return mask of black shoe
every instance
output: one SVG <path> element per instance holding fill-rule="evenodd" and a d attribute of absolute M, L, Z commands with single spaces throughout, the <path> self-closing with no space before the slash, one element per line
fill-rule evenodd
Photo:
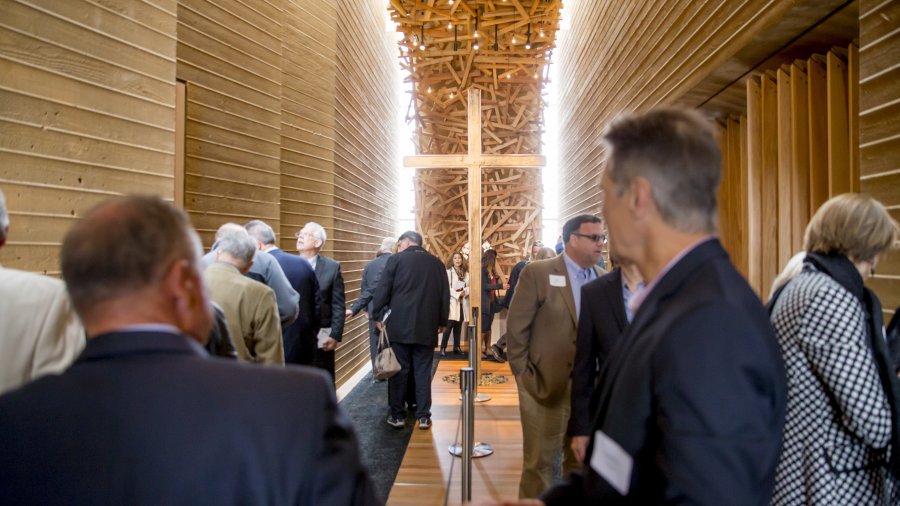
<path fill-rule="evenodd" d="M 495 344 L 490 347 L 488 351 L 492 358 L 497 362 L 502 363 L 506 361 L 503 356 L 503 351 L 500 347 Z"/>
<path fill-rule="evenodd" d="M 432 424 L 431 419 L 428 417 L 423 417 L 418 419 L 419 425 L 419 429 L 424 430 L 426 430 L 430 428 Z"/>
<path fill-rule="evenodd" d="M 445 357 L 446 355 L 446 351 L 445 349 L 441 349 L 440 351 L 440 355 L 441 357 Z"/>
<path fill-rule="evenodd" d="M 394 418 L 393 416 L 389 416 L 386 421 L 387 423 L 388 424 L 396 429 L 401 429 L 405 428 L 405 420 L 399 419 Z"/>
<path fill-rule="evenodd" d="M 459 347 L 455 347 L 453 351 L 454 354 L 461 355 L 465 355 L 465 354 Z"/>

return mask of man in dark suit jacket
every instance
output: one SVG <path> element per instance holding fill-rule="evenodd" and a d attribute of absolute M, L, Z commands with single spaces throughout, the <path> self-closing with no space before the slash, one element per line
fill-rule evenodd
<path fill-rule="evenodd" d="M 567 484 L 552 489 L 542 497 L 547 504 L 644 504 L 765 505 L 771 498 L 785 415 L 786 381 L 780 351 L 764 309 L 713 234 L 716 229 L 716 196 L 721 170 L 718 142 L 712 125 L 696 111 L 662 108 L 637 116 L 626 116 L 614 122 L 605 135 L 610 158 L 601 183 L 604 195 L 603 212 L 609 229 L 611 252 L 618 258 L 634 262 L 649 285 L 630 302 L 636 313 L 625 335 L 614 348 L 601 374 L 593 431 L 582 476 L 574 475 Z"/>
<path fill-rule="evenodd" d="M 376 320 L 373 316 L 373 302 L 374 294 L 384 268 L 395 244 L 395 240 L 391 238 L 384 238 L 377 253 L 377 257 L 366 265 L 363 272 L 359 298 L 352 304 L 350 309 L 346 310 L 345 317 L 349 318 L 359 313 L 363 308 L 367 308 L 369 331 L 371 360 L 374 367 L 380 333 L 376 326 Z"/>
<path fill-rule="evenodd" d="M 579 462 L 583 463 L 591 429 L 591 419 L 595 406 L 596 378 L 614 346 L 619 340 L 632 316 L 626 309 L 626 301 L 643 286 L 639 272 L 633 264 L 619 265 L 614 271 L 582 286 L 582 310 L 579 316 L 575 356 L 572 373 L 571 412 L 568 431 L 572 439 L 572 449 Z"/>
<path fill-rule="evenodd" d="M 319 284 L 320 306 L 320 334 L 326 329 L 330 329 L 327 336 L 319 336 L 318 345 L 315 351 L 315 366 L 326 370 L 335 378 L 335 349 L 342 338 L 345 316 L 345 302 L 344 283 L 339 262 L 319 254 L 324 245 L 327 238 L 324 228 L 316 222 L 309 222 L 296 234 L 298 251 L 312 266 Z"/>
<path fill-rule="evenodd" d="M 273 229 L 263 221 L 253 220 L 245 225 L 247 232 L 255 239 L 260 250 L 274 257 L 284 272 L 291 286 L 300 296 L 298 318 L 291 324 L 284 327 L 282 331 L 285 363 L 314 366 L 317 343 L 316 336 L 319 330 L 320 320 L 320 298 L 318 281 L 312 267 L 306 259 L 283 251 L 275 245 L 276 237 Z"/>
<path fill-rule="evenodd" d="M 416 416 L 420 429 L 428 429 L 431 425 L 431 369 L 439 333 L 444 331 L 449 314 L 449 286 L 444 265 L 439 259 L 422 248 L 422 236 L 413 231 L 407 231 L 398 238 L 398 253 L 389 257 L 377 287 L 373 303 L 373 315 L 380 321 L 389 307 L 391 312 L 387 322 L 388 335 L 393 350 L 401 366 L 400 372 L 389 379 L 389 395 L 390 413 L 386 422 L 399 429 L 405 426 L 404 404 L 408 377 L 411 370 L 415 381 Z"/>
<path fill-rule="evenodd" d="M 64 241 L 61 252 L 63 277 L 89 337 L 84 353 L 63 374 L 47 376 L 0 398 L 0 504 L 305 504 L 377 504 L 361 459 L 349 420 L 340 412 L 328 376 L 311 368 L 268 368 L 209 357 L 201 347 L 210 330 L 212 314 L 200 272 L 200 243 L 185 214 L 157 197 L 122 197 L 98 205 L 71 228 Z"/>

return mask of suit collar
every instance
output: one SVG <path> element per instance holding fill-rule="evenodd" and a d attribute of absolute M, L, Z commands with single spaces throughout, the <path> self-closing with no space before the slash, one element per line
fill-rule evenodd
<path fill-rule="evenodd" d="M 621 268 L 616 268 L 610 275 L 608 286 L 610 290 L 613 312 L 618 328 L 622 329 L 626 328 L 628 323 L 622 286 L 623 278 Z"/>
<path fill-rule="evenodd" d="M 192 339 L 186 336 L 162 331 L 117 331 L 99 335 L 88 340 L 84 350 L 75 363 L 109 359 L 117 356 L 147 354 L 172 354 L 206 356 L 208 355 L 202 347 Z"/>
<path fill-rule="evenodd" d="M 728 258 L 727 252 L 722 248 L 721 244 L 716 237 L 705 241 L 694 248 L 675 263 L 651 289 L 637 310 L 632 321 L 630 335 L 638 335 L 644 326 L 652 322 L 656 314 L 659 304 L 670 297 L 680 289 L 685 281 L 698 269 L 713 259 L 721 257 Z"/>

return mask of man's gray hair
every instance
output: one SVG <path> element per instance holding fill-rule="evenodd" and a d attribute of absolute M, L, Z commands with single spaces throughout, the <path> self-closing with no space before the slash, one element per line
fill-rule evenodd
<path fill-rule="evenodd" d="M 318 240 L 322 243 L 320 247 L 324 247 L 327 237 L 325 229 L 319 224 L 315 222 L 309 222 L 304 225 L 303 229 L 309 229 L 313 235 L 314 238 Z"/>
<path fill-rule="evenodd" d="M 0 240 L 5 239 L 7 229 L 9 225 L 9 217 L 4 194 L 0 188 Z"/>
<path fill-rule="evenodd" d="M 641 114 L 627 115 L 614 120 L 602 138 L 610 151 L 606 169 L 617 193 L 621 196 L 636 177 L 642 177 L 649 181 L 654 202 L 664 221 L 682 233 L 714 233 L 717 228 L 717 194 L 721 173 L 721 156 L 716 132 L 710 121 L 694 110 L 664 107 Z"/>
<path fill-rule="evenodd" d="M 396 242 L 393 238 L 385 237 L 382 241 L 379 251 L 381 253 L 388 253 L 392 251 L 394 247 Z"/>
<path fill-rule="evenodd" d="M 238 231 L 228 232 L 219 239 L 216 251 L 227 254 L 236 260 L 243 263 L 243 267 L 247 267 L 251 262 L 257 249 L 254 239 L 242 228 Z"/>
<path fill-rule="evenodd" d="M 241 225 L 232 222 L 228 222 L 220 226 L 216 233 L 215 237 L 216 241 L 217 241 L 224 237 L 227 233 L 235 232 L 241 230 L 245 230 Z"/>
<path fill-rule="evenodd" d="M 244 227 L 251 237 L 259 241 L 264 245 L 271 245 L 275 244 L 276 238 L 274 230 L 266 223 L 260 220 L 250 220 Z"/>

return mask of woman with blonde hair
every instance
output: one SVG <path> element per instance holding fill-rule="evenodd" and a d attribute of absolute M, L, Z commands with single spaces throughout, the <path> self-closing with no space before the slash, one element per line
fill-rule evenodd
<path fill-rule="evenodd" d="M 469 278 L 468 267 L 461 252 L 454 252 L 447 262 L 447 274 L 450 287 L 449 315 L 448 322 L 441 340 L 440 351 L 441 357 L 446 356 L 446 350 L 451 331 L 453 334 L 453 353 L 461 355 L 465 354 L 460 350 L 460 335 L 463 322 L 468 322 L 469 302 Z"/>
<path fill-rule="evenodd" d="M 864 286 L 864 279 L 871 276 L 880 258 L 897 244 L 898 226 L 881 203 L 868 196 L 844 193 L 827 201 L 811 219 L 804 238 L 806 254 L 802 270 L 774 294 L 770 302 L 771 318 L 782 352 L 788 379 L 788 394 L 782 453 L 777 468 L 772 505 L 819 504 L 823 505 L 852 504 L 880 505 L 900 503 L 898 444 L 898 385 L 887 351 L 883 333 L 881 306 L 876 296 Z"/>

